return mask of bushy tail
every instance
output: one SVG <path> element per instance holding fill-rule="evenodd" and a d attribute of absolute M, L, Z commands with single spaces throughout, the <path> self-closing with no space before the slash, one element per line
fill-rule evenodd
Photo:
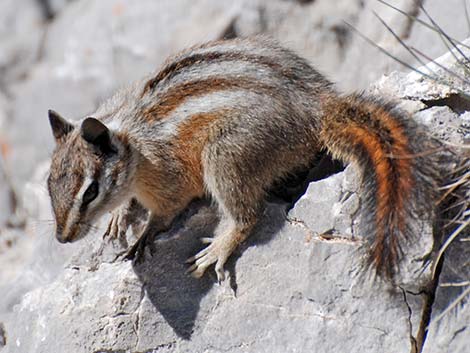
<path fill-rule="evenodd" d="M 429 136 L 419 129 L 410 118 L 395 112 L 387 105 L 375 99 L 356 95 L 323 99 L 323 117 L 320 137 L 321 141 L 329 152 L 335 157 L 343 161 L 356 163 L 360 168 L 363 175 L 364 188 L 363 217 L 366 222 L 366 232 L 374 236 L 370 249 L 369 264 L 375 268 L 379 276 L 393 278 L 402 252 L 403 241 L 411 239 L 413 222 L 416 217 L 432 216 L 433 212 L 436 192 L 437 170 L 432 151 L 437 146 Z"/>

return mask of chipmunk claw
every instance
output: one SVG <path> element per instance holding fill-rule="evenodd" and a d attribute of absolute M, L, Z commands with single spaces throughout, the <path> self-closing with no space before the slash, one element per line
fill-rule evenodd
<path fill-rule="evenodd" d="M 200 238 L 200 241 L 204 244 L 211 244 L 214 240 L 214 238 L 212 237 L 204 237 Z"/>
<path fill-rule="evenodd" d="M 185 272 L 191 275 L 192 277 L 196 278 L 200 278 L 203 276 L 205 269 L 199 268 L 198 265 L 194 264 Z"/>
<path fill-rule="evenodd" d="M 117 239 L 121 239 L 122 235 L 126 233 L 127 227 L 125 223 L 123 215 L 122 216 L 120 212 L 117 212 L 112 214 L 112 217 L 104 234 L 103 235 L 103 239 L 104 239 L 108 238 L 112 240 Z"/>
<path fill-rule="evenodd" d="M 192 277 L 198 278 L 202 277 L 206 269 L 212 264 L 218 260 L 212 256 L 207 256 L 210 251 L 207 247 L 200 252 L 191 258 L 186 262 L 190 263 L 194 263 L 188 268 L 187 272 L 191 274 Z"/>
<path fill-rule="evenodd" d="M 191 265 L 185 272 L 185 273 L 190 274 L 192 275 L 193 271 L 197 269 L 197 265 L 195 264 Z"/>
<path fill-rule="evenodd" d="M 224 264 L 221 264 L 218 260 L 215 267 L 215 271 L 217 276 L 218 284 L 220 285 L 225 281 L 225 277 Z"/>
<path fill-rule="evenodd" d="M 144 256 L 145 248 L 149 248 L 150 254 L 152 257 L 153 253 L 153 247 L 151 243 L 153 239 L 153 235 L 148 232 L 144 232 L 139 238 L 127 252 L 124 258 L 125 260 L 129 260 L 134 261 L 135 259 L 137 263 L 142 263 Z"/>
<path fill-rule="evenodd" d="M 210 250 L 209 247 L 206 247 L 195 255 L 191 257 L 186 260 L 186 263 L 194 263 L 199 259 L 206 255 Z"/>
<path fill-rule="evenodd" d="M 126 235 L 127 231 L 132 223 L 129 218 L 130 206 L 126 204 L 115 210 L 111 214 L 111 220 L 109 221 L 107 229 L 103 235 L 103 239 L 108 239 L 112 241 L 118 240 L 122 246 L 122 247 L 127 248 L 128 246 Z"/>

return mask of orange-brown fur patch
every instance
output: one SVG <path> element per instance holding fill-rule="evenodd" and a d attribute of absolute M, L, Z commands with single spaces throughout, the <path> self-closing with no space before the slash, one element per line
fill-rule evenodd
<path fill-rule="evenodd" d="M 157 165 L 155 165 L 148 160 L 142 157 L 139 167 L 136 174 L 136 197 L 143 206 L 164 219 L 176 214 L 184 208 L 194 196 L 185 184 L 178 185 L 179 193 L 175 193 L 170 187 L 174 181 L 169 179 L 167 174 Z"/>
<path fill-rule="evenodd" d="M 389 131 L 393 142 L 391 154 L 388 157 L 392 159 L 399 174 L 398 183 L 400 192 L 397 193 L 396 203 L 399 210 L 403 210 L 405 206 L 405 201 L 412 189 L 414 183 L 412 169 L 412 162 L 411 153 L 409 149 L 409 142 L 404 129 L 394 117 L 388 112 L 380 108 L 379 109 L 376 116 Z M 400 231 L 404 232 L 405 225 L 403 222 L 403 216 L 398 221 L 398 226 Z"/>
<path fill-rule="evenodd" d="M 391 166 L 386 154 L 377 136 L 366 130 L 362 127 L 354 126 L 347 131 L 354 136 L 354 141 L 365 148 L 375 167 L 375 171 L 377 186 L 377 192 L 376 196 L 377 200 L 377 227 L 378 227 L 376 236 L 378 240 L 379 249 L 376 249 L 381 252 L 383 243 L 381 240 L 386 235 L 381 220 L 384 219 L 389 211 L 389 198 L 391 194 L 392 185 L 390 176 Z"/>
<path fill-rule="evenodd" d="M 372 258 L 377 267 L 382 267 L 386 231 L 406 233 L 406 202 L 409 197 L 413 187 L 412 161 L 410 157 L 409 143 L 403 127 L 391 114 L 378 106 L 365 107 L 370 109 L 382 127 L 386 129 L 390 135 L 392 142 L 387 151 L 379 138 L 369 131 L 359 128 L 355 128 L 350 130 L 366 149 L 375 167 L 376 180 L 377 184 L 376 198 L 377 206 L 376 212 L 377 231 L 376 238 L 374 242 Z M 399 239 L 396 235 L 387 240 L 391 242 L 388 251 L 390 251 L 390 258 L 395 261 L 398 257 Z M 384 229 L 388 226 L 392 229 Z"/>
<path fill-rule="evenodd" d="M 223 116 L 227 112 L 221 111 L 216 112 L 196 114 L 188 118 L 184 123 L 179 126 L 175 144 L 177 149 L 175 151 L 177 156 L 186 167 L 188 175 L 192 176 L 192 180 L 190 182 L 195 190 L 201 190 L 203 186 L 203 175 L 201 157 L 203 149 L 206 145 L 209 134 L 209 128 L 210 124 Z"/>

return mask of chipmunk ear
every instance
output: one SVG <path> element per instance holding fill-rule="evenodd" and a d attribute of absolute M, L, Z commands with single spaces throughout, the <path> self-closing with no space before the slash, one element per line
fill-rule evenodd
<path fill-rule="evenodd" d="M 49 120 L 54 137 L 56 140 L 56 142 L 59 142 L 68 134 L 74 129 L 74 126 L 69 122 L 62 117 L 56 112 L 52 110 L 48 111 Z"/>
<path fill-rule="evenodd" d="M 116 148 L 112 145 L 111 140 L 110 132 L 108 128 L 102 123 L 98 120 L 91 117 L 87 117 L 83 122 L 81 126 L 81 135 L 83 139 L 92 144 L 96 147 L 102 152 L 107 155 L 117 152 Z"/>

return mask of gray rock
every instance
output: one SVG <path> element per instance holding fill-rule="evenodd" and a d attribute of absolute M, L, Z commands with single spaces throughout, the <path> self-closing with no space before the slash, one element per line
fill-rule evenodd
<path fill-rule="evenodd" d="M 289 215 L 294 220 L 298 220 L 317 234 L 321 234 L 332 231 L 335 227 L 336 217 L 338 213 L 339 203 L 341 192 L 341 183 L 343 179 L 343 174 L 337 174 L 321 182 L 314 183 L 308 188 L 306 193 L 301 197 Z M 325 208 L 324 205 L 331 205 L 331 207 Z"/>
<path fill-rule="evenodd" d="M 298 200 L 295 206 L 289 213 L 289 218 L 294 222 L 305 225 L 312 232 L 318 236 L 350 239 L 354 238 L 359 221 L 357 216 L 360 206 L 360 201 L 357 193 L 360 189 L 360 182 L 353 166 L 348 166 L 344 173 L 339 173 L 321 181 L 311 184 L 304 195 Z"/>
<path fill-rule="evenodd" d="M 470 311 L 468 307 L 468 296 L 470 293 L 468 290 L 468 283 L 466 286 L 466 292 L 461 293 L 463 296 L 459 303 L 457 303 L 455 307 L 447 313 L 445 317 L 441 317 L 430 324 L 429 333 L 429 337 L 426 342 L 424 352 L 429 353 L 448 352 L 463 353 L 468 351 L 468 346 L 470 334 L 469 321 L 470 323 Z M 441 290 L 438 295 L 440 296 L 443 294 Z M 451 296 L 455 299 L 455 295 Z"/>
<path fill-rule="evenodd" d="M 439 277 L 439 285 L 437 289 L 428 336 L 424 351 L 426 353 L 449 352 L 463 353 L 468 351 L 468 345 L 470 341 L 470 311 L 468 299 L 470 295 L 470 268 L 469 264 L 470 252 L 470 246 L 462 240 L 470 238 L 470 230 L 467 229 L 464 235 L 458 238 L 447 250 L 445 256 L 444 265 Z"/>
<path fill-rule="evenodd" d="M 1 75 L 0 82 L 0 86 L 23 77 L 28 73 L 31 67 L 37 60 L 40 54 L 41 42 L 45 31 L 43 18 L 39 7 L 35 0 L 3 0 L 0 5 L 0 71 Z"/>
<path fill-rule="evenodd" d="M 283 207 L 271 205 L 266 212 L 266 216 L 255 235 L 226 268 L 231 278 L 221 286 L 216 285 L 213 272 L 198 281 L 185 274 L 184 260 L 200 246 L 197 239 L 213 227 L 212 210 L 205 205 L 164 238 L 157 241 L 155 252 L 138 265 L 128 262 L 102 263 L 96 268 L 75 265 L 64 270 L 54 282 L 26 294 L 5 323 L 11 345 L 5 347 L 5 352 L 39 352 L 147 351 L 161 347 L 170 351 L 191 352 L 236 352 L 240 351 L 265 352 L 307 351 L 314 347 L 320 351 L 329 351 L 347 346 L 350 352 L 372 351 L 377 347 L 395 347 L 400 351 L 409 351 L 410 321 L 408 307 L 402 292 L 388 291 L 389 285 L 376 283 L 371 292 L 371 280 L 363 277 L 359 242 L 355 240 L 326 240 L 313 235 L 308 228 L 295 222 L 285 222 Z M 419 312 L 418 302 L 412 306 Z"/>
<path fill-rule="evenodd" d="M 384 283 L 374 283 L 364 271 L 362 239 L 340 236 L 329 238 L 318 236 L 323 230 L 314 220 L 319 217 L 338 219 L 346 216 L 352 225 L 351 215 L 344 212 L 327 213 L 332 203 L 339 205 L 333 209 L 356 212 L 357 205 L 348 205 L 359 188 L 353 167 L 344 172 L 312 184 L 304 198 L 291 210 L 287 223 L 283 205 L 270 205 L 256 233 L 230 261 L 227 267 L 229 278 L 222 286 L 215 285 L 215 277 L 212 272 L 199 281 L 186 275 L 184 260 L 200 248 L 197 238 L 211 233 L 216 221 L 214 210 L 203 203 L 195 206 L 171 232 L 157 241 L 153 255 L 147 254 L 143 263 L 117 262 L 95 262 L 100 242 L 98 235 L 91 235 L 89 240 L 54 281 L 26 294 L 4 321 L 10 342 L 16 344 L 5 346 L 6 352 L 25 351 L 45 352 L 66 351 L 82 352 L 99 351 L 146 351 L 160 347 L 169 351 L 194 352 L 246 351 L 267 352 L 306 351 L 314 346 L 321 352 L 348 346 L 351 352 L 371 351 L 378 347 L 397 347 L 401 352 L 410 350 L 410 330 L 416 330 L 422 303 L 419 298 L 406 299 L 405 293 Z M 331 193 L 336 197 L 325 198 L 321 193 Z M 414 310 L 410 318 L 409 307 Z M 347 199 L 345 193 L 352 193 Z"/>
<path fill-rule="evenodd" d="M 443 107 L 432 107 L 415 114 L 417 121 L 429 126 L 434 126 L 436 127 L 434 135 L 440 139 L 444 139 L 448 141 L 452 141 L 459 144 L 463 142 L 463 136 L 460 130 L 461 126 L 458 114 L 454 113 L 447 105 Z"/>

